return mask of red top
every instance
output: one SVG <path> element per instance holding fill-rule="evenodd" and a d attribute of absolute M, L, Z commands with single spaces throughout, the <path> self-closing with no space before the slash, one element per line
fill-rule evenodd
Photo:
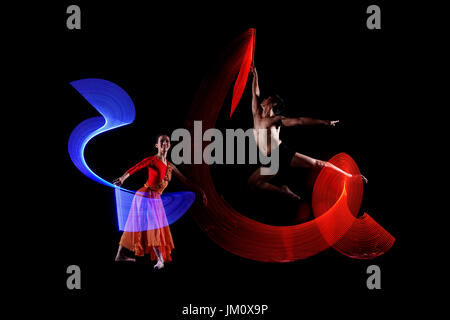
<path fill-rule="evenodd" d="M 154 186 L 160 183 L 165 177 L 169 163 L 167 160 L 167 166 L 158 158 L 155 156 L 151 156 L 146 158 L 125 172 L 130 175 L 130 176 L 136 172 L 144 168 L 148 168 L 148 178 L 146 184 L 149 186 Z"/>

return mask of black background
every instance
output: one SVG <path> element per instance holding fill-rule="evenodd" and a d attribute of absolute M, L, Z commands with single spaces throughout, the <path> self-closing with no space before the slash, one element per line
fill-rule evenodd
<path fill-rule="evenodd" d="M 405 101 L 405 95 L 414 101 L 414 91 L 410 85 L 411 65 L 416 61 L 410 54 L 412 33 L 418 34 L 399 19 L 406 14 L 403 7 L 377 1 L 382 11 L 382 30 L 367 30 L 366 25 L 368 2 L 355 3 L 310 1 L 287 5 L 280 2 L 246 5 L 229 2 L 218 4 L 151 4 L 80 1 L 82 30 L 67 30 L 65 9 L 72 2 L 63 2 L 48 9 L 44 28 L 37 40 L 42 46 L 34 46 L 37 67 L 34 82 L 45 76 L 48 99 L 37 109 L 39 140 L 31 143 L 30 153 L 37 156 L 45 174 L 39 193 L 39 210 L 36 214 L 39 266 L 43 271 L 41 289 L 51 294 L 52 300 L 75 306 L 106 301 L 105 308 L 126 312 L 133 316 L 137 310 L 150 318 L 183 319 L 181 307 L 190 305 L 269 304 L 267 315 L 252 318 L 298 318 L 307 312 L 355 315 L 363 309 L 376 316 L 388 309 L 402 312 L 403 305 L 397 297 L 411 295 L 408 259 L 406 192 L 403 187 L 408 165 L 400 166 L 399 162 L 412 152 L 413 140 L 404 126 L 414 115 Z M 120 234 L 117 228 L 113 190 L 84 177 L 71 162 L 67 149 L 68 136 L 79 122 L 99 114 L 69 85 L 71 81 L 86 78 L 100 78 L 114 82 L 129 94 L 136 106 L 136 121 L 130 125 L 98 136 L 86 147 L 86 158 L 91 168 L 100 176 L 110 181 L 144 158 L 155 153 L 154 136 L 183 126 L 186 113 L 202 78 L 223 48 L 235 38 L 250 27 L 256 28 L 255 64 L 259 72 L 261 91 L 274 90 L 284 97 L 292 115 L 341 120 L 336 128 L 282 128 L 281 138 L 298 151 L 325 160 L 340 152 L 351 154 L 370 183 L 365 188 L 361 211 L 369 214 L 397 239 L 393 248 L 385 254 L 372 260 L 350 259 L 330 249 L 307 259 L 289 263 L 262 263 L 235 256 L 216 245 L 197 227 L 191 216 L 199 204 L 195 204 L 181 219 L 171 226 L 175 244 L 173 259 L 163 270 L 155 271 L 147 256 L 134 263 L 114 263 Z M 235 184 L 244 185 L 249 170 L 238 166 L 211 166 L 217 189 L 236 208 L 255 219 L 275 224 L 295 224 L 295 203 L 274 196 L 274 204 L 256 213 L 258 197 L 241 191 Z M 231 120 L 227 118 L 230 102 L 226 102 L 217 126 L 221 128 L 247 128 L 252 126 L 248 85 L 241 103 Z M 79 265 L 82 271 L 82 290 L 66 289 L 66 267 L 72 264 Z M 372 263 L 381 267 L 382 290 L 368 290 L 366 269 Z M 289 178 L 295 189 L 307 199 L 309 191 L 299 187 L 307 174 L 300 169 Z M 127 180 L 125 187 L 138 189 L 146 179 L 145 173 L 140 173 Z M 174 178 L 166 192 L 186 189 Z M 277 209 L 281 200 L 285 210 Z"/>

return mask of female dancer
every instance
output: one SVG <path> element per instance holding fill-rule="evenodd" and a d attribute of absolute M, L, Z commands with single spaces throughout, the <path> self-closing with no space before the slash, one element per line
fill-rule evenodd
<path fill-rule="evenodd" d="M 114 184 L 121 186 L 130 175 L 144 168 L 148 168 L 148 179 L 144 186 L 137 191 L 133 199 L 127 223 L 129 226 L 139 225 L 140 221 L 137 221 L 142 217 L 152 221 L 152 226 L 151 230 L 138 231 L 124 231 L 119 244 L 117 255 L 114 261 L 135 261 L 134 258 L 127 257 L 124 253 L 124 248 L 135 252 L 135 256 L 142 256 L 149 252 L 152 260 L 158 260 L 154 267 L 158 269 L 164 268 L 164 261 L 171 261 L 171 252 L 174 247 L 173 241 L 160 195 L 167 186 L 171 179 L 172 173 L 182 182 L 202 195 L 203 205 L 206 206 L 207 202 L 206 196 L 201 188 L 189 180 L 171 163 L 167 161 L 167 153 L 170 147 L 170 138 L 166 135 L 159 135 L 155 145 L 158 150 L 158 153 L 143 160 L 128 170 L 119 178 L 114 180 Z"/>

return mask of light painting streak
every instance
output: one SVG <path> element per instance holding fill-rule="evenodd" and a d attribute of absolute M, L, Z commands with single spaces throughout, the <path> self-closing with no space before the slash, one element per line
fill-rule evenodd
<path fill-rule="evenodd" d="M 115 189 L 115 194 L 118 224 L 119 230 L 134 231 L 140 231 L 153 229 L 155 224 L 148 220 L 141 224 L 135 225 L 127 230 L 126 225 L 132 200 L 137 192 L 114 185 L 99 176 L 87 165 L 84 155 L 85 147 L 94 137 L 105 132 L 130 124 L 134 121 L 136 114 L 134 105 L 132 100 L 129 96 L 121 87 L 107 80 L 90 78 L 74 81 L 70 83 L 102 116 L 88 119 L 80 123 L 72 132 L 69 138 L 68 149 L 70 157 L 75 166 L 85 175 L 89 178 L 99 183 Z M 163 193 L 159 201 L 163 202 L 165 213 L 167 217 L 168 224 L 175 222 L 187 211 L 192 204 L 196 195 L 192 192 Z"/>

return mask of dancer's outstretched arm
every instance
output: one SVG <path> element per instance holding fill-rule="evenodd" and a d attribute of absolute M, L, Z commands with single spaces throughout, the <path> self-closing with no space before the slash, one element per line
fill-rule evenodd
<path fill-rule="evenodd" d="M 323 120 L 304 117 L 293 118 L 289 118 L 282 116 L 277 116 L 273 116 L 265 119 L 267 127 L 274 126 L 278 126 L 289 127 L 305 125 L 320 125 L 335 126 L 340 120 L 329 121 L 331 120 Z"/>
<path fill-rule="evenodd" d="M 130 175 L 130 174 L 126 172 L 127 173 L 125 173 L 120 177 L 114 180 L 113 183 L 114 185 L 121 186 L 124 182 Z"/>
<path fill-rule="evenodd" d="M 305 117 L 290 118 L 282 117 L 281 115 L 281 122 L 282 126 L 288 127 L 304 125 L 321 125 L 334 126 L 340 121 L 338 120 L 324 120 Z"/>
<path fill-rule="evenodd" d="M 207 205 L 207 199 L 206 195 L 202 189 L 201 188 L 201 187 L 196 184 L 183 175 L 171 162 L 170 165 L 172 169 L 175 176 L 184 184 L 189 188 L 190 188 L 201 194 L 203 206 L 206 207 Z"/>

